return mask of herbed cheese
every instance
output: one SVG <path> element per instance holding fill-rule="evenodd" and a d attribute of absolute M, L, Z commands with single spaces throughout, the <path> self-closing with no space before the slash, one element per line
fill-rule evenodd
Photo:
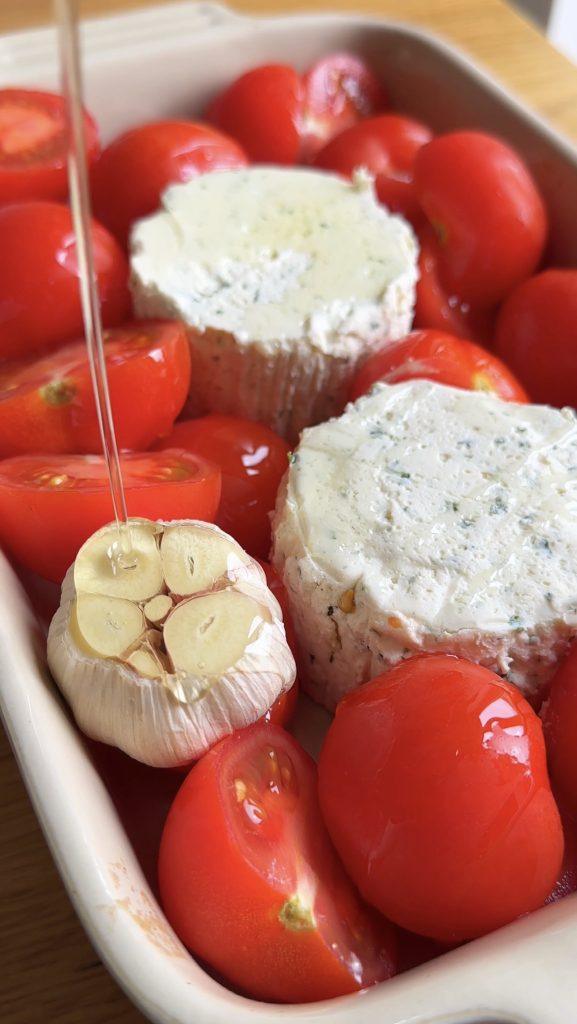
<path fill-rule="evenodd" d="M 278 501 L 274 525 L 274 563 L 286 584 L 313 696 L 331 708 L 347 692 L 406 657 L 421 652 L 450 652 L 492 668 L 531 695 L 546 682 L 577 630 L 577 420 L 573 410 L 507 403 L 489 394 L 458 390 L 422 380 L 390 386 L 380 385 L 338 418 L 304 432 Z"/>
<path fill-rule="evenodd" d="M 410 227 L 399 217 L 390 215 L 376 200 L 372 178 L 360 173 L 352 183 L 320 171 L 255 167 L 201 176 L 165 191 L 162 211 L 138 223 L 132 233 L 131 271 L 135 310 L 139 316 L 177 316 L 189 325 L 194 364 L 189 410 L 232 412 L 261 419 L 291 437 L 305 425 L 323 419 L 342 409 L 354 369 L 377 345 L 405 334 L 411 325 L 416 277 L 417 245 Z"/>

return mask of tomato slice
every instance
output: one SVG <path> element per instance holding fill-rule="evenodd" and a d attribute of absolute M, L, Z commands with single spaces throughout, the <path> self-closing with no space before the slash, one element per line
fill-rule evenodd
<path fill-rule="evenodd" d="M 0 462 L 0 544 L 21 564 L 43 577 L 60 582 L 84 541 L 113 517 L 106 467 L 102 456 L 31 455 L 11 458 Z M 169 520 L 190 518 L 213 521 L 220 496 L 220 470 L 214 465 L 185 451 L 169 450 L 156 453 L 135 453 L 121 455 L 121 462 L 128 515 Z"/>
<path fill-rule="evenodd" d="M 253 557 L 266 558 L 270 552 L 271 540 L 269 513 L 273 511 L 278 488 L 288 465 L 289 447 L 285 440 L 267 426 L 238 417 L 218 414 L 211 414 L 191 420 L 184 420 L 176 424 L 172 432 L 156 446 L 183 448 L 218 464 L 222 472 L 222 492 L 217 521 L 223 530 L 232 535 Z"/>
<path fill-rule="evenodd" d="M 67 114 L 65 100 L 57 94 L 25 89 L 8 88 L 0 90 L 0 204 L 29 199 L 61 200 L 66 198 L 68 191 L 67 166 Z M 88 163 L 94 162 L 99 150 L 98 130 L 94 120 L 85 110 L 84 123 Z"/>
<path fill-rule="evenodd" d="M 377 380 L 392 384 L 411 379 L 424 378 L 455 387 L 493 392 L 505 400 L 528 403 L 528 396 L 517 380 L 501 360 L 479 345 L 437 330 L 421 330 L 412 332 L 404 338 L 384 346 L 382 350 L 375 352 L 362 366 L 354 378 L 350 394 L 351 402 L 366 393 Z"/>
<path fill-rule="evenodd" d="M 159 860 L 159 881 L 163 905 L 170 923 L 188 948 L 234 985 L 255 998 L 287 1002 L 318 1000 L 351 992 L 388 978 L 394 973 L 394 940 L 389 924 L 363 907 L 339 864 L 322 825 L 316 793 L 316 769 L 313 761 L 285 731 L 273 725 L 258 723 L 223 740 L 192 768 L 171 807 L 162 837 Z"/>
<path fill-rule="evenodd" d="M 65 347 L 40 359 L 34 359 L 12 366 L 0 366 L 0 458 L 29 453 L 100 452 L 102 448 L 85 342 L 81 341 Z M 170 430 L 186 399 L 190 380 L 190 347 L 184 325 L 176 321 L 142 321 L 104 332 L 104 341 L 107 372 L 118 446 L 122 449 L 142 449 Z"/>
<path fill-rule="evenodd" d="M 251 160 L 260 163 L 271 163 L 283 165 L 295 165 L 300 158 L 300 127 L 303 92 L 301 80 L 292 66 L 281 64 L 268 64 L 253 68 L 236 79 L 212 101 L 205 114 L 207 120 L 239 141 Z"/>
<path fill-rule="evenodd" d="M 248 166 L 247 156 L 233 139 L 206 125 L 182 121 L 163 121 L 145 124 L 123 133 L 106 147 L 92 169 L 91 180 L 94 214 L 115 236 L 121 244 L 126 245 L 131 223 L 153 212 L 160 206 L 160 198 L 167 185 L 190 180 L 202 173 Z"/>
<path fill-rule="evenodd" d="M 375 74 L 364 60 L 350 53 L 343 52 L 327 55 L 316 62 L 303 76 L 304 99 L 301 128 L 302 151 L 305 159 L 311 159 L 326 142 L 355 123 L 384 109 L 389 105 L 385 91 Z"/>

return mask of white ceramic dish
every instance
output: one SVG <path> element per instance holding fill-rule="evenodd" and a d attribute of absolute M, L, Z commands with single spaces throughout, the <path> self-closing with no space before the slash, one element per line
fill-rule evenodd
<path fill-rule="evenodd" d="M 506 928 L 358 996 L 305 1006 L 270 1006 L 235 996 L 207 975 L 185 951 L 164 920 L 130 844 L 111 797 L 47 675 L 44 663 L 44 642 L 22 588 L 6 562 L 0 560 L 0 706 L 36 811 L 75 907 L 98 952 L 133 1001 L 156 1024 L 250 1024 L 280 1020 L 288 1024 L 317 1021 L 378 1024 L 571 1024 L 577 1017 L 577 898 L 568 898 Z M 552 249 L 556 260 L 577 265 L 577 154 L 569 145 L 449 47 L 418 31 L 376 20 L 334 15 L 254 20 L 241 17 L 213 4 L 179 3 L 85 25 L 87 101 L 107 137 L 132 124 L 159 116 L 194 114 L 217 88 L 247 67 L 263 61 L 288 61 L 303 69 L 315 56 L 342 47 L 366 54 L 387 84 L 395 104 L 440 130 L 461 126 L 481 126 L 508 137 L 530 160 L 548 201 L 553 227 Z M 46 30 L 0 38 L 0 82 L 51 87 L 57 84 L 55 33 Z"/>

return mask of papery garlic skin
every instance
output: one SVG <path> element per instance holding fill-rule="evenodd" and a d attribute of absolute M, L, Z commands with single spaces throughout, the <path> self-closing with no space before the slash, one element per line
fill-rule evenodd
<path fill-rule="evenodd" d="M 203 754 L 222 737 L 259 719 L 281 694 L 292 686 L 296 673 L 294 660 L 287 644 L 279 604 L 267 586 L 263 570 L 233 540 L 212 524 L 191 521 L 156 524 L 160 536 L 164 528 L 198 527 L 215 537 L 215 548 L 222 548 L 222 537 L 239 550 L 230 573 L 216 577 L 211 588 L 177 600 L 166 621 L 186 601 L 202 600 L 209 593 L 218 607 L 219 593 L 236 594 L 239 601 L 251 602 L 251 628 L 242 655 L 217 676 L 174 672 L 162 667 L 169 658 L 164 651 L 154 651 L 162 626 L 151 629 L 146 625 L 141 646 L 128 649 L 121 657 L 103 657 L 92 651 L 78 630 L 75 613 L 77 596 L 73 565 L 63 581 L 61 604 L 51 624 L 48 637 L 48 663 L 53 676 L 70 705 L 80 729 L 91 738 L 116 746 L 141 762 L 158 767 L 171 767 L 189 763 Z M 147 672 L 143 674 L 127 660 L 129 656 Z M 159 665 L 158 676 L 151 677 L 155 662 Z M 143 608 L 150 597 L 140 602 Z"/>

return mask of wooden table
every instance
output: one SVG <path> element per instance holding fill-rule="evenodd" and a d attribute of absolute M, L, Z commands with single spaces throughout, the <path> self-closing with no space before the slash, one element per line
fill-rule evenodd
<path fill-rule="evenodd" d="M 4 735 L 0 732 L 0 1018 L 3 1024 L 144 1024 L 144 1017 L 132 1007 L 100 963 L 78 923 L 47 850 Z M 541 35 L 501 0 L 376 0 L 361 0 L 358 6 L 362 11 L 416 23 L 442 34 L 468 52 L 524 100 L 571 137 L 577 138 L 577 68 L 547 44 Z M 0 0 L 0 32 L 10 31 L 49 22 L 51 13 L 49 0 Z M 353 9 L 358 5 L 348 0 L 229 0 L 230 5 L 244 11 L 259 12 L 304 9 Z M 83 14 L 94 15 L 151 4 L 153 0 L 80 0 Z"/>

